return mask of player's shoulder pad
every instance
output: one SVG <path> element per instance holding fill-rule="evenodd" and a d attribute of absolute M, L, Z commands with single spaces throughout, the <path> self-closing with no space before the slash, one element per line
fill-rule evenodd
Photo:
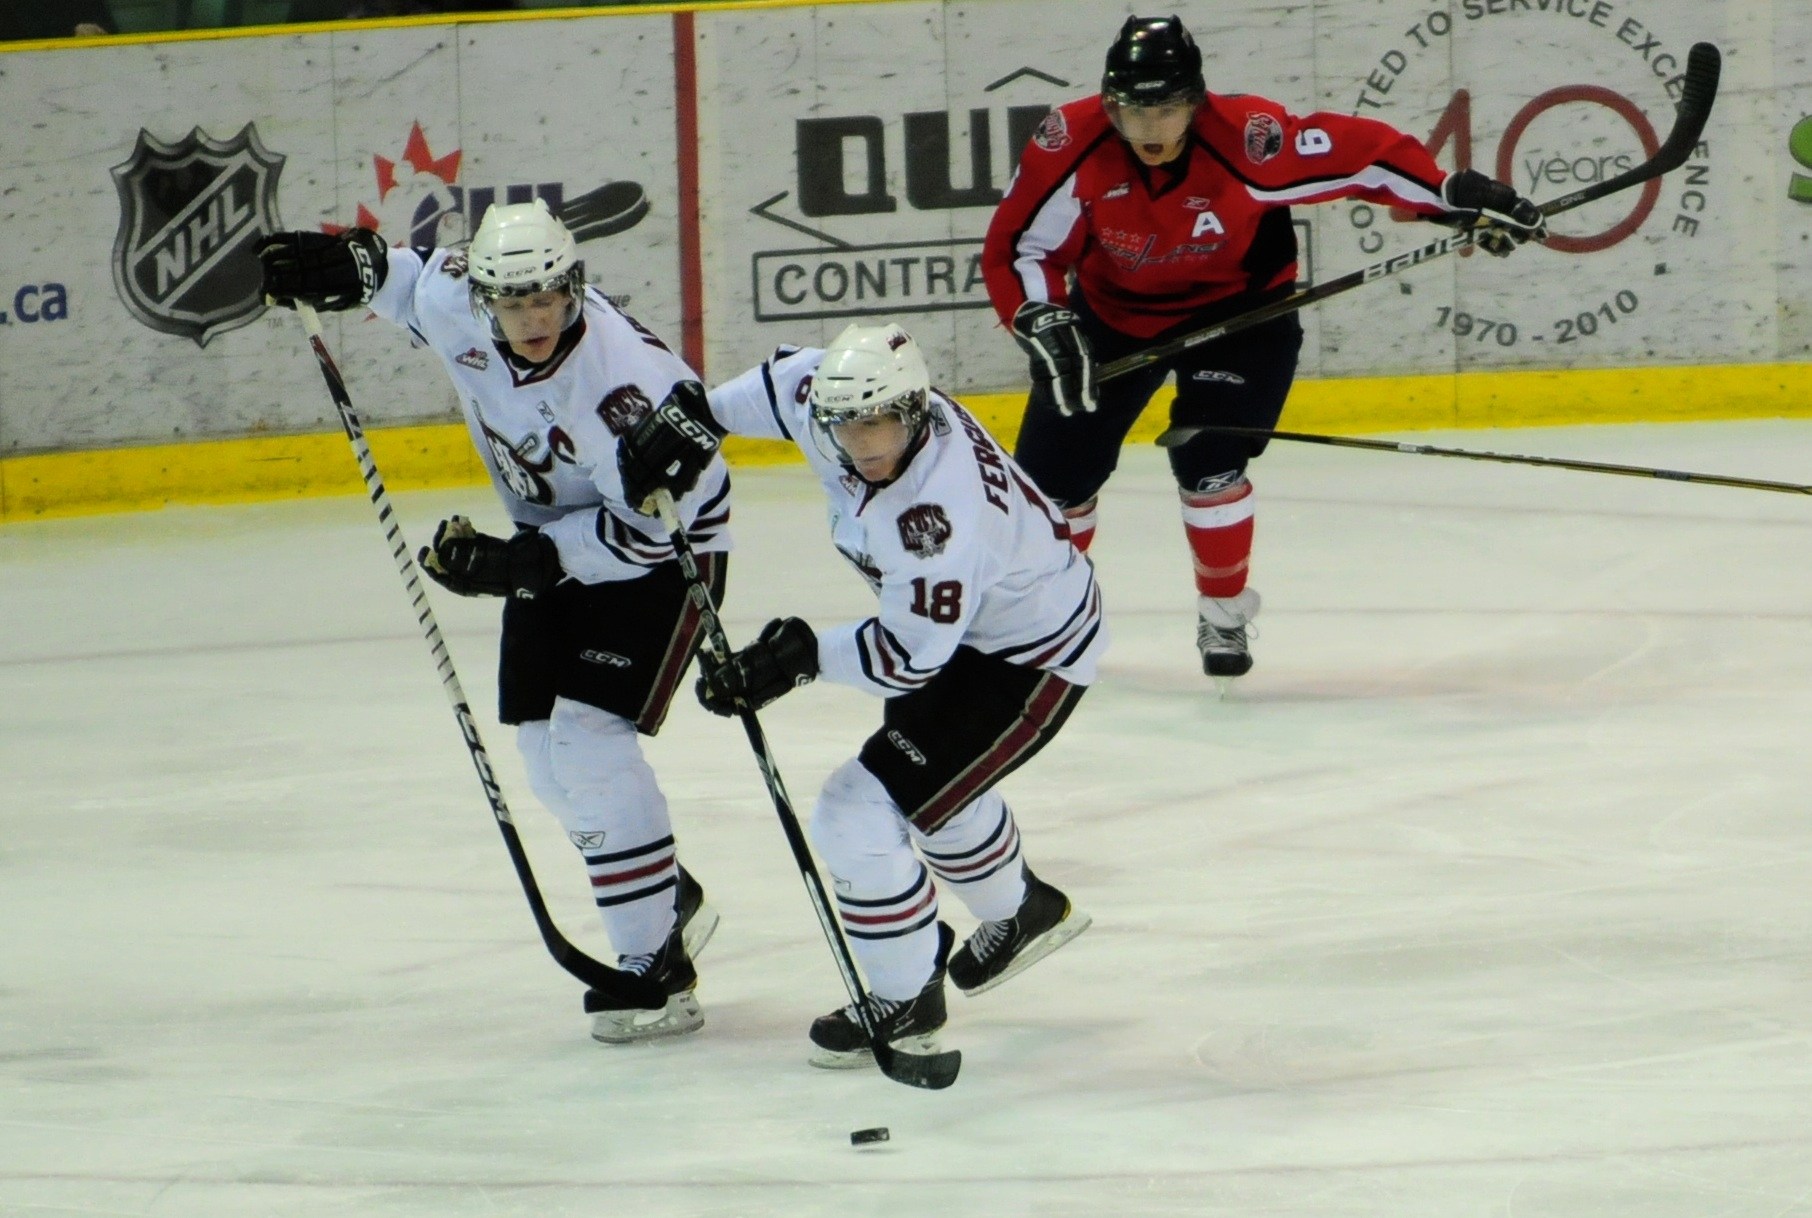
<path fill-rule="evenodd" d="M 1256 95 L 1211 95 L 1196 121 L 1196 133 L 1209 143 L 1237 175 L 1262 185 L 1279 185 L 1299 179 L 1306 173 L 1327 173 L 1325 157 L 1334 148 L 1328 130 L 1306 123 L 1281 103 Z"/>
<path fill-rule="evenodd" d="M 630 350 L 654 351 L 676 359 L 681 358 L 664 339 L 639 321 L 623 307 L 628 303 L 628 297 L 614 298 L 607 296 L 588 285 L 586 295 L 586 309 L 602 314 L 603 327 L 612 342 L 631 341 Z M 689 373 L 684 379 L 698 379 L 695 374 Z"/>
<path fill-rule="evenodd" d="M 1098 94 L 1066 103 L 1051 110 L 1035 130 L 1024 152 L 1025 156 L 1040 159 L 1050 158 L 1071 162 L 1112 128 Z"/>
<path fill-rule="evenodd" d="M 807 410 L 812 379 L 824 355 L 823 349 L 782 344 L 759 368 L 773 407 L 787 416 L 782 426 L 796 440 L 801 438 L 804 415 Z"/>
<path fill-rule="evenodd" d="M 917 493 L 947 504 L 956 514 L 974 524 L 1010 514 L 1013 490 L 1005 449 L 969 413 L 952 403 L 941 410 L 933 409 L 934 444 L 928 446 L 934 459 L 920 476 Z"/>
<path fill-rule="evenodd" d="M 424 271 L 463 283 L 467 273 L 467 259 L 464 250 L 422 246 L 396 246 L 388 249 L 388 256 L 393 258 L 400 253 L 406 252 L 415 256 L 419 261 Z"/>

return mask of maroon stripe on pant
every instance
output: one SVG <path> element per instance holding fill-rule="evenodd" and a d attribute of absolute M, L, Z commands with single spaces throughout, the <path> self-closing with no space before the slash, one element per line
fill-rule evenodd
<path fill-rule="evenodd" d="M 662 659 L 649 694 L 635 722 L 639 732 L 650 735 L 658 731 L 665 718 L 676 690 L 696 650 L 702 629 L 702 617 L 689 596 Z M 702 582 L 716 597 L 722 584 L 718 576 L 722 557 L 715 552 L 698 556 L 697 561 Z"/>
<path fill-rule="evenodd" d="M 952 815 L 995 784 L 1042 745 L 1046 730 L 1061 722 L 1084 690 L 1047 672 L 1032 689 L 1022 714 L 984 753 L 911 814 L 912 823 L 926 833 L 932 832 Z"/>

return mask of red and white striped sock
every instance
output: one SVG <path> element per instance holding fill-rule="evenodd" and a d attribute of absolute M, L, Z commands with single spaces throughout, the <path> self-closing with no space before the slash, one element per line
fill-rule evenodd
<path fill-rule="evenodd" d="M 1086 554 L 1094 538 L 1098 521 L 1098 495 L 1077 506 L 1063 509 L 1063 514 L 1069 526 L 1071 541 L 1080 552 Z"/>
<path fill-rule="evenodd" d="M 1222 599 L 1235 597 L 1245 588 L 1254 531 L 1253 485 L 1242 476 L 1235 484 L 1209 492 L 1180 491 L 1184 528 L 1193 558 L 1196 586 L 1200 596 Z"/>

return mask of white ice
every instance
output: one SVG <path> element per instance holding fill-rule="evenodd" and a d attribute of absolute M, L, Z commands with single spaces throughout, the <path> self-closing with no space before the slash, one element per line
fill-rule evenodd
<path fill-rule="evenodd" d="M 702 964 L 703 1033 L 668 1044 L 610 1049 L 589 1041 L 576 986 L 543 952 L 367 503 L 353 498 L 10 525 L 0 540 L 0 1214 L 333 1218 L 613 1215 L 823 1218 L 1246 1216 L 1781 1218 L 1812 1213 L 1812 823 L 1812 500 L 1784 494 L 1285 444 L 1259 462 L 1258 665 L 1222 703 L 1198 671 L 1186 554 L 1160 453 L 1132 450 L 1106 495 L 1097 553 L 1116 639 L 1102 678 L 1056 744 L 1008 783 L 1032 864 L 1095 915 L 1091 932 L 999 991 L 953 1004 L 946 1042 L 967 1055 L 957 1086 L 937 1095 L 805 1065 L 805 1025 L 844 995 L 740 729 L 683 699 L 653 748 L 688 859 L 725 919 Z M 729 632 L 743 640 L 773 614 L 843 621 L 872 602 L 826 542 L 817 492 L 800 468 L 739 472 Z M 1812 481 L 1812 423 L 1761 422 L 1452 434 L 1418 440 L 1786 480 Z M 510 737 L 491 718 L 496 603 L 434 599 L 556 917 L 592 953 L 606 951 L 572 850 L 526 789 Z M 876 722 L 878 706 L 856 692 L 814 685 L 764 715 L 799 807 Z M 455 509 L 502 524 L 487 489 L 398 496 L 412 540 Z M 852 1150 L 851 1129 L 891 1126 L 884 1149 Z"/>

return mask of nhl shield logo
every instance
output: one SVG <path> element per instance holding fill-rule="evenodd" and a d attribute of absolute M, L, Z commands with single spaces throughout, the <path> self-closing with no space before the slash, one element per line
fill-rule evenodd
<path fill-rule="evenodd" d="M 111 170 L 121 204 L 121 221 L 114 248 L 113 271 L 117 292 L 131 313 L 151 329 L 193 339 L 202 347 L 216 334 L 242 326 L 263 313 L 260 272 L 252 250 L 258 239 L 281 228 L 276 209 L 277 180 L 285 159 L 267 151 L 251 123 L 235 136 L 222 142 L 197 129 L 168 145 L 141 128 L 131 157 Z"/>

